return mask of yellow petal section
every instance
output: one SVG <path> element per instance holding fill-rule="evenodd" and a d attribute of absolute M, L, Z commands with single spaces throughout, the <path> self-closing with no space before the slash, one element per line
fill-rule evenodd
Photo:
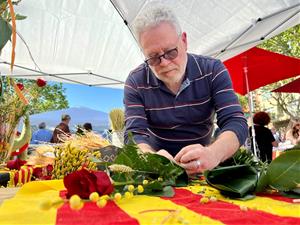
<path fill-rule="evenodd" d="M 59 195 L 59 190 L 63 190 L 64 186 L 62 180 L 55 180 L 51 181 L 35 181 L 24 184 L 22 187 L 13 199 L 9 199 L 9 201 L 5 201 L 1 204 L 0 209 L 0 224 L 51 224 L 55 225 L 56 219 L 56 215 L 57 209 L 53 208 L 49 210 L 45 211 L 41 210 L 40 207 L 41 203 L 57 198 Z"/>
<path fill-rule="evenodd" d="M 285 201 L 280 201 L 272 199 L 267 197 L 263 197 L 257 196 L 253 199 L 245 201 L 229 199 L 221 195 L 219 191 L 211 187 L 207 186 L 206 186 L 194 185 L 196 186 L 191 186 L 184 188 L 196 194 L 204 190 L 205 188 L 205 196 L 216 196 L 218 200 L 219 200 L 230 203 L 240 206 L 245 206 L 251 209 L 256 209 L 265 212 L 280 216 L 286 216 L 299 218 L 300 216 L 300 204 L 284 202 Z"/>
<path fill-rule="evenodd" d="M 117 205 L 130 216 L 137 219 L 140 224 L 148 224 L 146 225 L 155 224 L 215 224 L 213 225 L 223 224 L 221 222 L 199 214 L 190 210 L 183 206 L 177 205 L 169 200 L 165 200 L 159 197 L 146 196 L 142 195 L 137 195 L 130 199 L 123 199 L 117 202 Z"/>

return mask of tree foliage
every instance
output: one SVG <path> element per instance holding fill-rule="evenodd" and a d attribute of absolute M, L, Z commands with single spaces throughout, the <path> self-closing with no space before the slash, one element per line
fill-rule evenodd
<path fill-rule="evenodd" d="M 47 111 L 56 110 L 67 108 L 69 107 L 68 101 L 62 83 L 54 84 L 48 84 L 42 88 L 37 86 L 35 80 L 19 79 L 15 79 L 16 84 L 17 83 L 22 83 L 24 86 L 25 92 L 29 92 L 29 96 L 31 96 L 29 103 L 30 105 L 29 110 L 29 114 L 34 114 L 43 112 Z M 8 91 L 8 87 L 6 79 L 2 79 L 4 88 L 4 91 Z"/>
<path fill-rule="evenodd" d="M 279 115 L 284 113 L 288 115 L 289 117 L 294 118 L 299 116 L 300 105 L 300 101 L 299 94 L 279 93 L 270 91 L 273 90 L 284 85 L 285 84 L 292 81 L 297 78 L 291 78 L 284 80 L 262 87 L 261 88 L 262 92 L 268 95 L 266 99 L 272 105 L 277 108 L 277 112 L 279 112 Z M 297 25 L 266 41 L 260 45 L 258 47 L 275 52 L 289 56 L 300 58 L 300 25 Z"/>

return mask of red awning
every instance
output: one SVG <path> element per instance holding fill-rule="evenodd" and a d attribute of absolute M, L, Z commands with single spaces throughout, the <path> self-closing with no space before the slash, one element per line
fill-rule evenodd
<path fill-rule="evenodd" d="M 279 92 L 296 93 L 300 93 L 300 77 L 298 78 L 297 79 L 286 84 L 285 85 L 274 90 L 271 92 Z"/>
<path fill-rule="evenodd" d="M 247 93 L 246 83 L 243 68 L 247 65 L 248 71 L 248 78 L 249 90 L 251 91 L 263 86 L 285 79 L 293 77 L 300 75 L 300 59 L 291 57 L 254 47 L 253 48 L 226 61 L 224 63 L 228 70 L 230 74 L 233 83 L 233 87 L 236 92 L 243 95 Z"/>

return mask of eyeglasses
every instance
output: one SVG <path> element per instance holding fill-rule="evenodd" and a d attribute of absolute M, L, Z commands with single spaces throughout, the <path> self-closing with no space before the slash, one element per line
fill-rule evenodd
<path fill-rule="evenodd" d="M 151 57 L 144 61 L 149 65 L 152 66 L 156 66 L 160 64 L 161 62 L 161 58 L 163 57 L 165 59 L 170 60 L 174 60 L 178 55 L 178 51 L 177 47 L 172 49 L 171 49 L 163 53 L 162 55 Z"/>

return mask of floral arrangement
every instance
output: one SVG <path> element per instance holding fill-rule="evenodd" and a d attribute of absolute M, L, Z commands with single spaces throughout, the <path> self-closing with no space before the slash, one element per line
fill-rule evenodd
<path fill-rule="evenodd" d="M 172 186 L 186 186 L 188 183 L 188 178 L 185 170 L 178 165 L 172 162 L 166 158 L 156 154 L 148 153 L 142 153 L 134 142 L 124 146 L 119 152 L 114 162 L 110 163 L 99 160 L 97 162 L 98 167 L 105 167 L 104 171 L 96 171 L 95 168 L 89 168 L 82 166 L 75 171 L 71 172 L 63 178 L 65 186 L 67 190 L 66 199 L 44 202 L 41 207 L 44 209 L 55 207 L 66 201 L 70 203 L 70 207 L 75 210 L 80 210 L 83 206 L 84 202 L 89 201 L 95 202 L 100 207 L 104 207 L 108 200 L 119 201 L 122 199 L 129 199 L 138 194 L 143 194 L 157 196 L 173 197 L 174 193 Z"/>
<path fill-rule="evenodd" d="M 11 152 L 16 150 L 23 146 L 26 143 L 28 143 L 31 137 L 31 133 L 30 124 L 28 116 L 28 112 L 30 108 L 29 101 L 38 97 L 39 90 L 38 89 L 43 87 L 46 85 L 46 81 L 41 78 L 37 79 L 36 83 L 36 87 L 27 88 L 26 89 L 22 83 L 17 83 L 11 78 L 7 77 L 5 83 L 1 78 L 1 85 L 2 91 L 0 97 L 0 160 L 0 164 L 2 164 L 7 160 L 11 153 Z M 16 128 L 20 121 L 23 116 L 24 118 L 24 126 L 20 136 L 17 139 L 15 136 Z M 31 91 L 32 88 L 36 91 Z"/>
<path fill-rule="evenodd" d="M 79 210 L 83 207 L 85 202 L 95 202 L 99 208 L 105 207 L 108 201 L 120 201 L 123 199 L 130 199 L 135 195 L 141 194 L 146 195 L 170 197 L 174 195 L 173 187 L 187 186 L 189 182 L 188 178 L 183 168 L 163 157 L 155 154 L 147 153 L 142 153 L 134 143 L 126 145 L 121 149 L 113 163 L 97 162 L 98 166 L 105 164 L 105 171 L 99 171 L 82 167 L 77 171 L 72 172 L 64 177 L 64 184 L 67 190 L 65 198 L 52 201 L 42 202 L 41 209 L 48 209 L 60 205 L 67 201 L 73 210 Z M 233 198 L 237 198 L 246 200 L 254 197 L 253 193 L 273 190 L 283 194 L 291 194 L 292 191 L 294 196 L 299 196 L 300 170 L 300 150 L 292 150 L 288 151 L 277 158 L 269 165 L 256 160 L 251 153 L 241 148 L 232 158 L 217 168 L 213 170 L 205 172 L 205 180 L 195 180 L 191 182 L 206 183 L 220 190 L 223 195 Z M 211 201 L 217 201 L 216 197 L 207 195 L 204 190 L 205 197 L 201 198 L 200 203 L 205 204 Z M 240 210 L 247 210 L 245 207 Z M 284 174 L 288 175 L 283 177 Z"/>

